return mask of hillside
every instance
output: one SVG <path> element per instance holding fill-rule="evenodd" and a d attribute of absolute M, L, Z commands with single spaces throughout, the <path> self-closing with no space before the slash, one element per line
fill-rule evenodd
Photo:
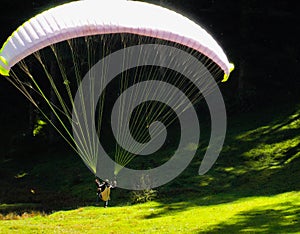
<path fill-rule="evenodd" d="M 199 151 L 192 163 L 177 179 L 157 189 L 143 193 L 136 193 L 119 189 L 115 189 L 112 194 L 111 207 L 107 210 L 95 206 L 95 196 L 94 177 L 75 154 L 62 148 L 51 149 L 46 143 L 37 142 L 31 147 L 24 147 L 21 152 L 17 150 L 3 158 L 0 164 L 1 174 L 0 210 L 2 219 L 22 219 L 18 221 L 10 221 L 0 228 L 0 232 L 13 226 L 17 230 L 27 224 L 39 226 L 41 222 L 50 226 L 44 230 L 51 232 L 58 221 L 64 219 L 60 232 L 66 230 L 72 225 L 78 233 L 83 227 L 92 232 L 95 223 L 103 221 L 115 227 L 113 233 L 120 233 L 129 232 L 130 228 L 138 233 L 153 224 L 160 232 L 173 226 L 170 232 L 188 232 L 189 224 L 193 232 L 205 232 L 214 233 L 222 230 L 226 232 L 246 230 L 263 231 L 270 233 L 280 229 L 283 233 L 296 231 L 300 218 L 300 185 L 299 181 L 300 175 L 300 130 L 300 106 L 290 103 L 240 114 L 231 114 L 228 118 L 228 130 L 225 145 L 216 165 L 204 176 L 196 175 L 205 147 Z M 135 204 L 138 200 L 154 200 L 145 204 Z M 74 220 L 80 220 L 76 227 Z M 167 149 L 161 154 L 169 154 Z M 203 133 L 204 139 L 208 133 Z M 205 145 L 205 138 L 201 144 Z"/>

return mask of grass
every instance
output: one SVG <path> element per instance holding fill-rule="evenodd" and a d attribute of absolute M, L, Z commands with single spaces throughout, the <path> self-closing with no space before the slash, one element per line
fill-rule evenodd
<path fill-rule="evenodd" d="M 168 205 L 157 202 L 150 202 L 143 204 L 119 207 L 103 208 L 90 206 L 68 211 L 60 211 L 47 216 L 39 214 L 33 217 L 27 216 L 21 217 L 16 220 L 1 220 L 0 233 L 91 233 L 127 233 L 237 233 L 242 232 L 265 233 L 297 233 L 297 229 L 300 219 L 300 192 L 290 192 L 272 196 L 266 196 L 246 198 L 242 198 L 232 202 L 210 205 L 200 198 L 192 201 L 199 204 L 190 204 L 189 201 L 176 203 Z M 222 199 L 220 194 L 213 199 Z"/>
<path fill-rule="evenodd" d="M 112 194 L 111 207 L 106 209 L 95 206 L 95 190 L 92 176 L 80 160 L 71 153 L 60 150 L 49 151 L 43 152 L 43 157 L 36 156 L 31 153 L 22 152 L 29 158 L 20 158 L 19 153 L 16 157 L 7 158 L 0 163 L 0 185 L 2 189 L 0 193 L 0 233 L 98 233 L 99 229 L 103 233 L 266 233 L 300 233 L 300 169 L 300 130 L 300 109 L 299 105 L 286 104 L 229 117 L 227 136 L 222 153 L 211 171 L 203 176 L 197 174 L 200 162 L 206 149 L 202 146 L 191 164 L 179 177 L 156 190 L 158 196 L 152 201 L 142 204 L 132 204 L 132 192 L 116 189 Z M 173 150 L 164 150 L 161 155 L 167 155 Z M 203 140 L 200 144 L 204 145 L 207 140 Z"/>

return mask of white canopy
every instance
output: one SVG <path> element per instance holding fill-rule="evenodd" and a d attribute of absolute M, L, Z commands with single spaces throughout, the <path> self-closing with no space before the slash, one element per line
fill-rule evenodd
<path fill-rule="evenodd" d="M 187 18 L 175 12 L 162 7 L 147 3 L 134 1 L 116 0 L 86 0 L 68 3 L 48 10 L 30 19 L 17 29 L 7 40 L 0 51 L 0 74 L 8 76 L 11 67 L 30 54 L 52 44 L 72 38 L 80 37 L 90 35 L 116 33 L 129 33 L 163 39 L 169 41 L 178 43 L 197 50 L 211 59 L 224 71 L 225 75 L 229 75 L 232 67 L 222 49 L 214 39 L 205 30 L 195 23 Z"/>

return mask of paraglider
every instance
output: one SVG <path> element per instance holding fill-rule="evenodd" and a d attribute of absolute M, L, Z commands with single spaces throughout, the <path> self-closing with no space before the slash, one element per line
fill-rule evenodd
<path fill-rule="evenodd" d="M 147 3 L 134 1 L 98 1 L 87 0 L 68 3 L 47 10 L 30 19 L 19 27 L 7 40 L 0 51 L 0 74 L 4 76 L 20 90 L 41 112 L 69 144 L 80 156 L 88 167 L 95 175 L 99 176 L 105 168 L 99 167 L 101 163 L 98 143 L 105 124 L 109 119 L 104 117 L 105 112 L 118 112 L 117 122 L 121 128 L 111 129 L 116 136 L 117 142 L 115 148 L 115 162 L 114 177 L 138 154 L 147 151 L 143 145 L 136 142 L 146 142 L 149 136 L 159 135 L 162 131 L 160 127 L 154 128 L 153 122 L 162 121 L 165 125 L 172 124 L 174 111 L 162 104 L 165 100 L 175 99 L 178 90 L 165 87 L 160 89 L 155 89 L 155 97 L 150 95 L 152 87 L 143 88 L 141 92 L 152 101 L 159 96 L 158 101 L 150 105 L 145 98 L 140 100 L 144 103 L 135 109 L 129 105 L 138 96 L 143 96 L 131 86 L 156 78 L 164 83 L 169 82 L 179 89 L 183 89 L 185 94 L 192 104 L 199 99 L 199 87 L 203 92 L 209 91 L 215 87 L 215 82 L 200 78 L 208 73 L 213 76 L 216 82 L 226 81 L 233 68 L 222 49 L 209 33 L 189 19 L 175 12 L 162 7 Z M 109 60 L 104 58 L 121 50 L 121 59 L 118 64 L 123 68 L 118 81 L 114 83 L 108 78 L 112 70 Z M 129 144 L 133 153 L 127 152 L 123 145 L 132 138 L 124 131 L 129 129 L 137 140 Z M 174 103 L 173 108 L 181 110 L 175 114 L 186 112 L 186 103 L 179 99 Z M 180 50 L 194 57 L 185 61 L 175 61 Z M 203 64 L 197 68 L 197 74 L 188 71 L 193 64 L 195 58 Z M 123 115 L 127 115 L 126 108 L 135 112 L 134 116 L 127 125 Z M 183 77 L 180 71 L 175 69 L 180 65 L 186 77 L 191 76 L 195 77 L 193 85 Z M 95 66 L 101 60 L 101 80 L 97 80 Z M 119 102 L 119 110 L 106 107 L 111 100 Z M 122 98 L 122 94 L 126 89 L 131 89 L 131 94 L 126 98 Z M 144 45 L 151 47 L 152 54 L 146 54 Z M 153 55 L 153 65 L 144 61 Z M 139 65 L 135 68 L 130 63 L 135 59 Z M 206 164 L 208 169 L 216 159 L 212 159 Z M 95 128 L 96 136 L 90 133 L 91 127 Z M 84 77 L 88 77 L 89 83 L 84 86 Z M 55 121 L 49 117 L 50 112 L 56 117 Z M 87 108 L 87 104 L 96 109 L 91 111 Z M 93 95 L 102 89 L 102 94 Z M 35 99 L 44 100 L 42 104 Z M 165 68 L 156 68 L 163 64 Z M 140 50 L 135 54 L 135 47 Z M 177 48 L 173 52 L 170 48 Z M 153 87 L 159 83 L 152 83 Z M 164 56 L 161 51 L 166 51 Z"/>

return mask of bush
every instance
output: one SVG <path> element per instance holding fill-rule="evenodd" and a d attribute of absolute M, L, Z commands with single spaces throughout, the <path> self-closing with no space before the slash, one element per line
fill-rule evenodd
<path fill-rule="evenodd" d="M 146 190 L 134 191 L 131 194 L 131 199 L 132 203 L 136 204 L 137 203 L 143 203 L 154 200 L 156 197 L 157 199 L 157 190 L 151 189 L 144 189 Z"/>

